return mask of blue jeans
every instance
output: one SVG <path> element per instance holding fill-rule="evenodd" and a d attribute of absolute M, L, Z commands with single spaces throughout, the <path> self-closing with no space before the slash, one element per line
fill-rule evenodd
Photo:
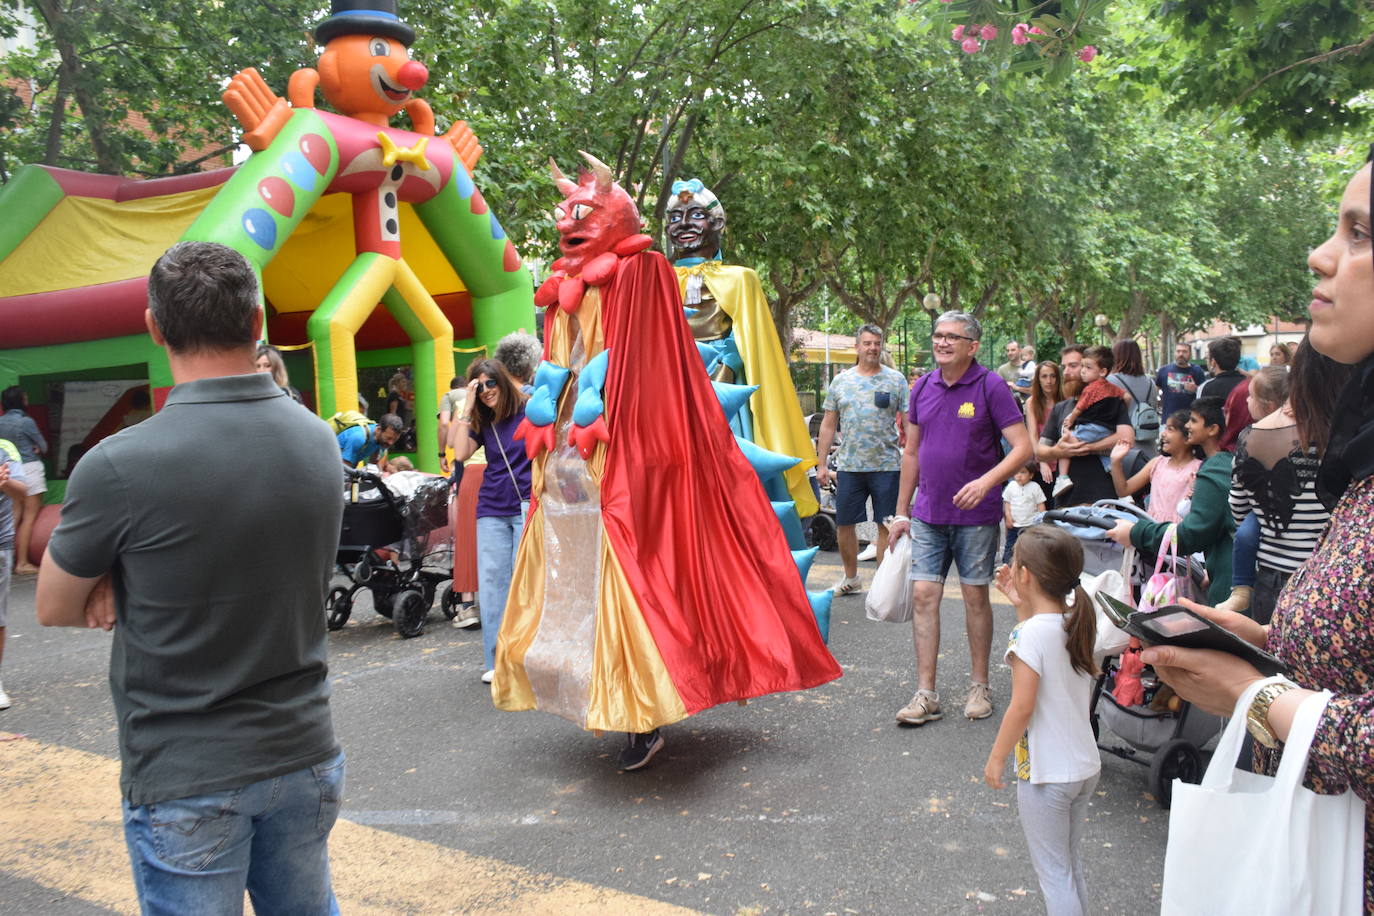
<path fill-rule="evenodd" d="M 1232 588 L 1243 586 L 1254 587 L 1256 580 L 1258 547 L 1261 533 L 1257 517 L 1252 511 L 1238 527 L 1233 538 Z"/>
<path fill-rule="evenodd" d="M 515 559 L 529 506 L 527 502 L 521 504 L 521 515 L 505 517 L 479 517 L 476 521 L 476 534 L 479 588 L 478 592 L 479 610 L 483 635 L 485 670 L 493 670 L 496 643 L 509 593 Z"/>
<path fill-rule="evenodd" d="M 1072 434 L 1080 441 L 1086 443 L 1098 442 L 1112 434 L 1115 430 L 1101 424 L 1089 423 L 1079 423 L 1071 429 Z M 1107 453 L 1098 456 L 1105 470 L 1110 473 L 1111 467 L 1110 457 Z"/>
<path fill-rule="evenodd" d="M 911 521 L 911 563 L 909 577 L 911 581 L 929 581 L 943 583 L 952 564 L 957 564 L 960 582 L 965 585 L 989 585 L 993 579 L 999 528 L 998 524 L 976 525 L 957 525 L 953 524 L 931 525 L 913 517 Z"/>
<path fill-rule="evenodd" d="M 137 806 L 123 803 L 125 836 L 133 868 L 136 889 L 144 916 L 241 915 L 245 887 L 257 914 L 313 914 L 337 916 L 339 909 L 331 887 L 327 840 L 339 812 L 343 791 L 345 763 L 342 751 L 320 764 L 230 790 Z"/>

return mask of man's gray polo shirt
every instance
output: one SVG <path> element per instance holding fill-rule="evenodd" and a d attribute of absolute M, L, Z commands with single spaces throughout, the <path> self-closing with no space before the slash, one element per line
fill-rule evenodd
<path fill-rule="evenodd" d="M 117 604 L 110 674 L 122 759 L 121 791 L 132 806 L 220 791 L 294 771 L 327 759 L 338 751 L 329 709 L 323 601 L 335 558 L 342 511 L 342 479 L 335 439 L 328 426 L 285 395 L 268 374 L 249 374 L 184 382 L 172 390 L 161 412 L 104 440 L 81 459 L 70 480 L 60 522 L 49 544 L 51 558 L 69 574 L 89 579 L 112 571 Z"/>

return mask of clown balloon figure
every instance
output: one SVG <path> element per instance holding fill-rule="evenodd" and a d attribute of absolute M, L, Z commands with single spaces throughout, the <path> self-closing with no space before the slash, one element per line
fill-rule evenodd
<path fill-rule="evenodd" d="M 674 182 L 666 214 L 666 234 L 692 332 L 713 381 L 750 387 L 755 393 L 729 419 L 737 434 L 771 451 L 789 455 L 812 455 L 813 448 L 787 364 L 758 275 L 748 267 L 723 264 L 720 241 L 726 222 L 726 211 L 714 194 L 698 179 Z M 816 462 L 811 457 L 784 472 L 782 481 L 764 481 L 773 500 L 794 500 L 797 514 L 805 518 L 818 510 L 807 469 Z"/>
<path fill-rule="evenodd" d="M 544 356 L 520 433 L 532 458 L 533 495 L 498 644 L 493 698 L 502 710 L 546 710 L 592 730 L 630 733 L 620 768 L 638 769 L 664 744 L 657 729 L 717 704 L 820 685 L 842 673 L 825 646 L 818 620 L 828 621 L 828 604 L 804 590 L 804 571 L 815 551 L 793 556 L 760 478 L 798 462 L 736 439 L 725 413 L 740 406 L 736 393 L 714 389 L 684 316 L 674 273 L 641 230 L 635 205 L 604 164 L 584 153 L 589 168 L 574 182 L 550 165 L 563 201 L 555 210 L 561 253 L 535 302 L 546 308 Z"/>

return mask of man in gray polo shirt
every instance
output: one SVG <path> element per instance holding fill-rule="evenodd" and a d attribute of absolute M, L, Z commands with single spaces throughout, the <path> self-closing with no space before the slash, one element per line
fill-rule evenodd
<path fill-rule="evenodd" d="M 254 272 L 239 253 L 220 245 L 187 241 L 172 247 L 156 262 L 149 277 L 147 324 L 153 340 L 166 348 L 175 385 L 159 413 L 102 441 L 81 459 L 70 479 L 60 522 L 51 539 L 37 585 L 38 619 L 43 625 L 114 628 L 110 680 L 119 729 L 125 833 L 143 913 L 237 913 L 246 887 L 258 912 L 337 914 L 325 846 L 340 805 L 344 765 L 329 710 L 323 602 L 341 528 L 342 482 L 337 446 L 329 428 L 287 397 L 268 374 L 254 373 L 254 347 L 263 323 Z M 271 450 L 280 473 L 267 474 L 243 457 Z"/>

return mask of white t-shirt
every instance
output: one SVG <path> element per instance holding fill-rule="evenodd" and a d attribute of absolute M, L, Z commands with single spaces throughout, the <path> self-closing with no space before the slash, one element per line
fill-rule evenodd
<path fill-rule="evenodd" d="M 1094 677 L 1072 669 L 1067 648 L 1066 616 L 1057 614 L 1036 614 L 1013 627 L 1005 657 L 1008 661 L 1013 654 L 1040 676 L 1035 706 L 1027 731 L 1015 748 L 1016 775 L 1033 783 L 1071 783 L 1086 779 L 1100 771 L 1100 756 L 1092 731 L 1089 716 Z"/>
<path fill-rule="evenodd" d="M 1013 478 L 1005 485 L 1002 495 L 1003 501 L 1010 504 L 1013 526 L 1018 529 L 1031 526 L 1031 520 L 1038 511 L 1038 506 L 1046 502 L 1046 498 L 1040 486 L 1034 480 L 1023 486 Z"/>

